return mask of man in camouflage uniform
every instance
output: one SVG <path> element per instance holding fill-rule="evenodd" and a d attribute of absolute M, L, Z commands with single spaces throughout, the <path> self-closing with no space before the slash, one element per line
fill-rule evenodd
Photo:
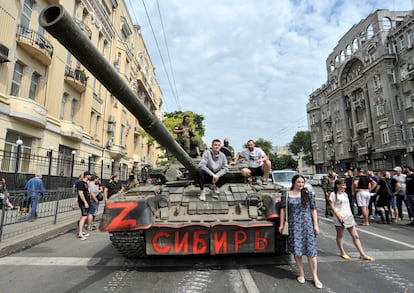
<path fill-rule="evenodd" d="M 192 147 L 196 148 L 197 155 L 199 155 L 199 146 L 198 141 L 192 139 L 195 135 L 190 125 L 190 116 L 188 115 L 184 115 L 182 122 L 175 127 L 173 131 L 178 137 L 178 142 L 189 155 Z"/>
<path fill-rule="evenodd" d="M 323 179 L 322 188 L 324 192 L 326 204 L 325 217 L 333 216 L 333 213 L 330 207 L 329 197 L 330 197 L 331 192 L 335 191 L 334 190 L 334 184 L 337 178 L 337 177 L 336 173 L 333 170 L 329 171 L 327 176 Z"/>

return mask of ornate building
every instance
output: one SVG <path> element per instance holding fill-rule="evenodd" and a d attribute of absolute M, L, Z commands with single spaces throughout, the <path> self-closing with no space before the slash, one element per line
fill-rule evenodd
<path fill-rule="evenodd" d="M 51 171 L 52 175 L 77 175 L 87 169 L 108 178 L 112 173 L 119 173 L 124 180 L 131 169 L 139 169 L 143 165 L 155 165 L 160 153 L 156 143 L 144 134 L 136 119 L 61 45 L 39 26 L 38 17 L 42 9 L 51 4 L 61 4 L 73 15 L 73 19 L 99 50 L 129 84 L 136 94 L 152 113 L 161 119 L 162 93 L 156 80 L 155 72 L 140 32 L 140 26 L 132 24 L 131 18 L 123 0 L 0 0 L 0 86 L 0 148 L 4 153 L 0 171 L 5 172 L 14 170 L 14 159 L 6 159 L 6 153 L 13 153 L 18 149 L 26 156 L 46 156 L 50 154 L 59 162 L 66 162 L 68 158 L 89 165 L 74 164 L 75 171 L 66 164 L 56 164 Z M 22 173 L 46 172 L 45 166 L 27 163 L 17 167 Z"/>
<path fill-rule="evenodd" d="M 356 24 L 341 38 L 326 62 L 328 77 L 327 82 L 311 94 L 307 106 L 308 122 L 312 139 L 313 156 L 317 173 L 324 173 L 331 168 L 339 172 L 358 166 L 375 170 L 390 169 L 397 165 L 413 165 L 414 127 L 414 49 L 414 11 L 397 12 L 385 10 L 378 10 Z"/>

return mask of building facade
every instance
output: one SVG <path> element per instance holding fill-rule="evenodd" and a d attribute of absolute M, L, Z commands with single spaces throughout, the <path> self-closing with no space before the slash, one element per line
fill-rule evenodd
<path fill-rule="evenodd" d="M 353 26 L 340 40 L 326 60 L 327 82 L 311 94 L 307 106 L 308 124 L 311 132 L 313 156 L 317 173 L 326 173 L 330 168 L 339 172 L 358 166 L 374 170 L 391 169 L 397 165 L 413 165 L 414 129 L 414 62 L 414 11 L 399 12 L 386 10 L 378 10 Z"/>
<path fill-rule="evenodd" d="M 0 147 L 3 151 L 3 158 L 1 162 L 1 172 L 14 171 L 16 160 L 13 155 L 17 150 L 25 157 L 36 156 L 44 157 L 52 155 L 57 162 L 50 171 L 52 175 L 78 175 L 87 169 L 106 178 L 115 173 L 119 173 L 124 180 L 130 170 L 138 170 L 144 165 L 155 165 L 160 154 L 157 144 L 146 135 L 135 118 L 74 57 L 39 25 L 38 17 L 43 8 L 51 4 L 61 4 L 72 15 L 74 20 L 102 54 L 128 83 L 141 101 L 157 118 L 162 119 L 162 92 L 156 80 L 155 72 L 141 35 L 139 25 L 134 25 L 123 0 L 0 0 L 0 87 Z M 20 162 L 18 156 L 16 170 L 25 173 L 45 172 L 46 165 Z M 73 160 L 86 165 L 60 163 Z"/>

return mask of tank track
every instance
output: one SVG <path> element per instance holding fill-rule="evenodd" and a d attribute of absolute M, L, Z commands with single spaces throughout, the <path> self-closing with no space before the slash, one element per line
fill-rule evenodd
<path fill-rule="evenodd" d="M 133 231 L 123 232 L 111 232 L 110 239 L 115 248 L 124 256 L 127 258 L 142 258 L 146 256 L 146 249 L 145 238 L 143 232 L 137 231 L 133 232 Z"/>

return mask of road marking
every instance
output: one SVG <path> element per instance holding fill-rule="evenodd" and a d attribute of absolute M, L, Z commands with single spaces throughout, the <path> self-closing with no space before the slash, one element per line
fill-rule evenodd
<path fill-rule="evenodd" d="M 365 230 L 366 229 L 357 229 L 359 233 L 360 232 L 365 233 L 370 235 L 373 236 L 389 241 L 400 245 L 405 246 L 409 248 L 414 249 L 414 245 L 394 239 L 372 232 Z M 321 220 L 328 222 L 333 223 L 333 220 L 320 217 Z M 358 228 L 358 226 L 356 227 Z"/>
<path fill-rule="evenodd" d="M 239 271 L 244 283 L 248 293 L 260 293 L 260 291 L 256 285 L 248 269 L 247 270 L 244 266 L 240 266 L 240 267 Z"/>

